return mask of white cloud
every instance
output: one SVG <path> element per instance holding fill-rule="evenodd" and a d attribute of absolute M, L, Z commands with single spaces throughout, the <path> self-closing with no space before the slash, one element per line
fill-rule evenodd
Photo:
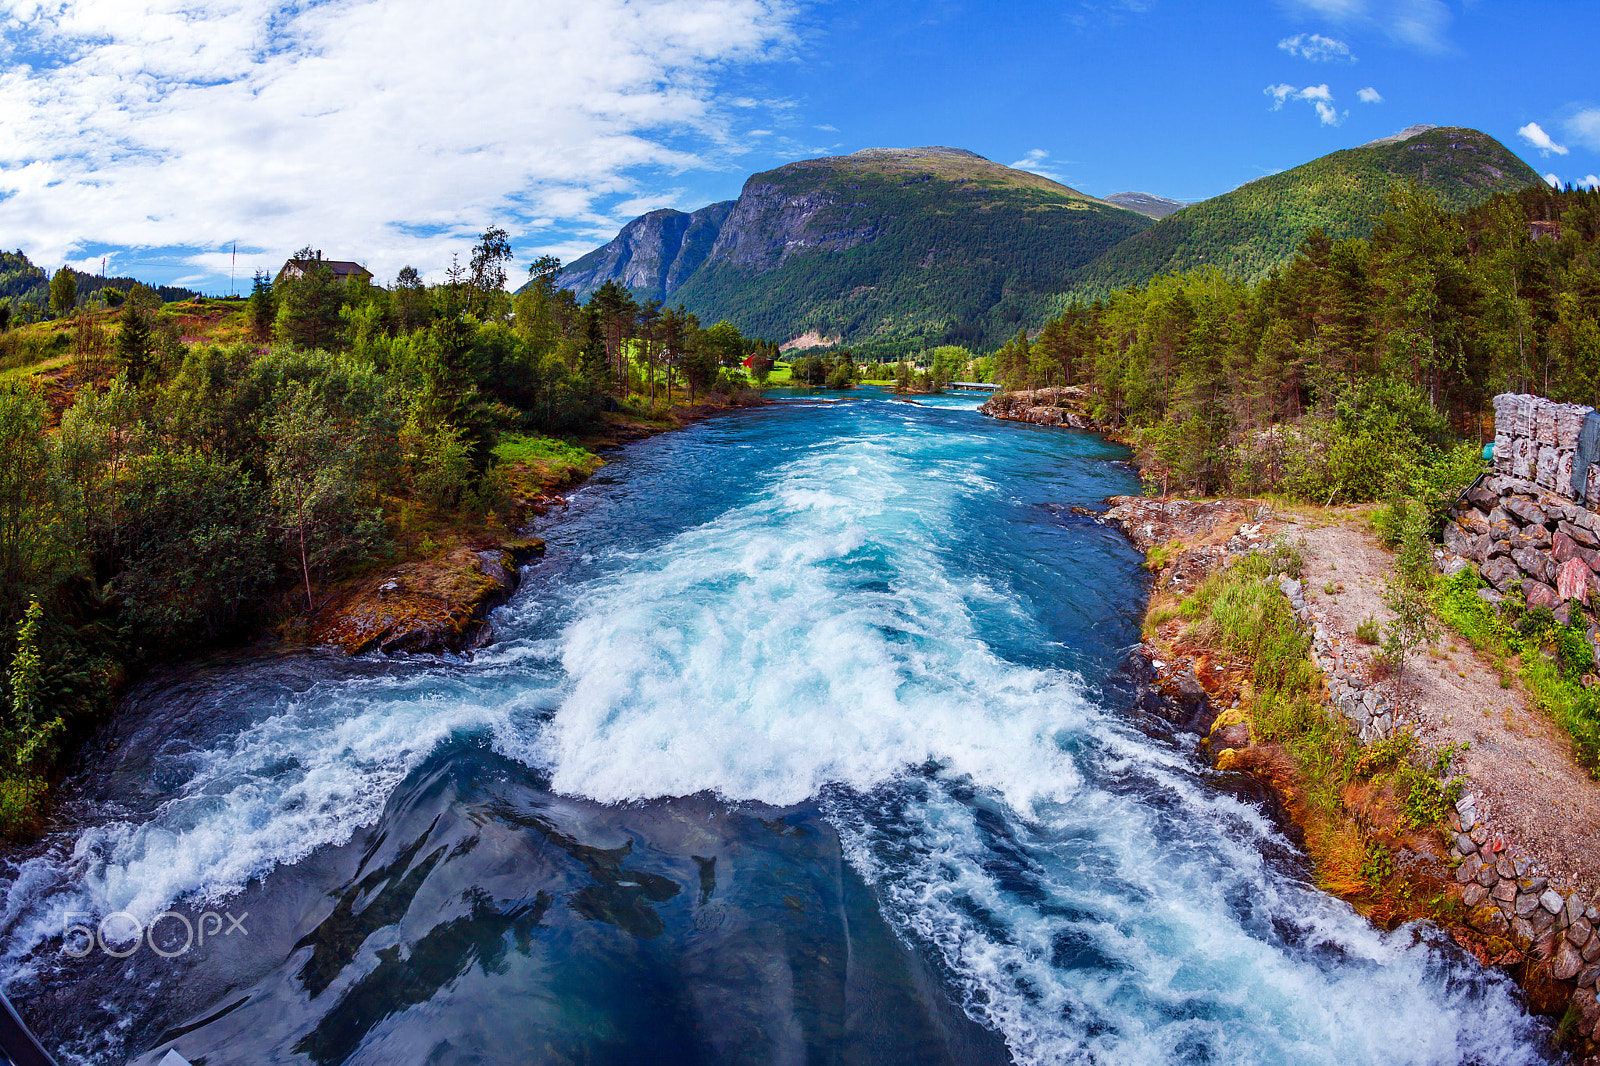
<path fill-rule="evenodd" d="M 1275 84 L 1267 87 L 1264 92 L 1273 98 L 1272 110 L 1280 110 L 1285 100 L 1297 92 L 1296 87 L 1286 84 Z"/>
<path fill-rule="evenodd" d="M 1306 87 L 1302 89 L 1286 84 L 1275 84 L 1265 88 L 1264 93 L 1274 99 L 1270 110 L 1280 110 L 1286 100 L 1293 99 L 1311 102 L 1322 124 L 1338 126 L 1349 113 L 1340 112 L 1333 106 L 1334 98 L 1327 84 Z"/>
<path fill-rule="evenodd" d="M 1546 183 L 1553 188 L 1559 188 L 1561 183 L 1557 175 L 1553 173 L 1549 173 L 1543 176 Z"/>
<path fill-rule="evenodd" d="M 600 203 L 639 191 L 639 170 L 681 171 L 742 152 L 715 92 L 717 75 L 730 65 L 771 59 L 791 42 L 789 0 L 548 0 L 513 6 L 494 0 L 359 0 L 338 4 L 305 4 L 282 0 L 66 0 L 12 6 L 4 24 L 8 60 L 0 73 L 0 232 L 43 262 L 58 262 L 94 243 L 131 248 L 217 248 L 237 238 L 242 270 L 271 265 L 307 240 L 340 257 L 358 258 L 384 278 L 406 262 L 435 268 L 487 224 L 504 224 L 524 244 L 572 238 L 534 229 L 551 218 L 610 225 Z M 216 252 L 191 257 L 216 270 Z M 42 56 L 28 66 L 13 59 L 18 52 Z"/>
<path fill-rule="evenodd" d="M 1358 90 L 1357 95 L 1358 99 L 1363 103 L 1375 104 L 1383 102 L 1383 98 L 1379 91 L 1372 87 L 1367 87 Z"/>
<path fill-rule="evenodd" d="M 1049 178 L 1054 181 L 1061 182 L 1066 181 L 1049 161 L 1050 151 L 1039 148 L 1035 148 L 1027 151 L 1022 159 L 1009 163 L 1010 168 L 1031 172 Z"/>
<path fill-rule="evenodd" d="M 1569 153 L 1568 148 L 1554 142 L 1546 132 L 1535 122 L 1530 122 L 1516 130 L 1517 134 L 1538 150 L 1542 156 L 1547 156 L 1552 153 L 1563 156 Z"/>
<path fill-rule="evenodd" d="M 1600 189 L 1600 176 L 1593 174 L 1589 174 L 1578 183 L 1580 187 L 1592 190 Z"/>
<path fill-rule="evenodd" d="M 1337 60 L 1352 62 L 1357 61 L 1345 42 L 1318 34 L 1300 34 L 1295 36 L 1281 40 L 1278 45 L 1280 49 L 1314 62 L 1324 62 Z"/>
<path fill-rule="evenodd" d="M 1396 42 L 1425 51 L 1438 52 L 1448 48 L 1448 33 L 1453 17 L 1450 7 L 1442 0 L 1280 0 L 1291 11 L 1314 14 L 1339 24 L 1364 29 L 1376 29 Z"/>
<path fill-rule="evenodd" d="M 1563 123 L 1567 132 L 1572 138 L 1581 142 L 1591 149 L 1600 151 L 1600 108 L 1588 108 L 1576 112 Z"/>

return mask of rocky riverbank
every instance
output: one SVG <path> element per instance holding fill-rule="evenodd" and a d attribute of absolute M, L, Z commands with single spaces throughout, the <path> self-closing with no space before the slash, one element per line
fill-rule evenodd
<path fill-rule="evenodd" d="M 1098 430 L 1102 428 L 1089 415 L 1086 404 L 1088 394 L 1085 388 L 1078 386 L 1067 386 L 1033 390 L 996 393 L 978 408 L 979 413 L 994 418 L 1047 426 L 1057 426 L 1085 430 Z"/>
<path fill-rule="evenodd" d="M 1436 678 L 1407 687 L 1374 671 L 1370 650 L 1351 637 L 1352 619 L 1381 609 L 1378 588 L 1393 559 L 1370 542 L 1364 515 L 1276 513 L 1255 500 L 1161 500 L 1116 496 L 1105 518 L 1145 552 L 1156 575 L 1141 652 L 1151 661 L 1161 691 L 1173 696 L 1197 687 L 1215 709 L 1199 749 L 1220 770 L 1245 772 L 1272 787 L 1301 829 L 1323 884 L 1384 926 L 1423 917 L 1449 930 L 1454 940 L 1486 964 L 1504 968 L 1525 988 L 1532 1009 L 1560 1019 L 1562 1033 L 1578 1061 L 1595 1064 L 1600 937 L 1591 848 L 1565 838 L 1574 829 L 1581 838 L 1596 787 L 1582 773 L 1526 700 L 1505 691 L 1492 664 L 1474 662 L 1446 637 L 1446 652 L 1424 651 L 1405 667 L 1412 679 Z M 1280 574 L 1275 584 L 1292 611 L 1321 680 L 1318 692 L 1325 713 L 1373 753 L 1413 735 L 1429 749 L 1455 753 L 1451 768 L 1462 774 L 1464 792 L 1439 826 L 1413 830 L 1399 814 L 1393 788 L 1353 781 L 1333 800 L 1343 831 L 1306 799 L 1327 784 L 1256 725 L 1249 664 L 1197 639 L 1177 606 L 1213 573 L 1279 537 L 1298 544 L 1305 558 L 1303 579 Z M 1364 862 L 1361 877 L 1342 876 L 1335 869 L 1349 858 L 1337 853 L 1353 839 L 1380 863 Z M 1559 782 L 1564 806 L 1552 826 L 1537 782 L 1522 780 L 1530 774 Z M 1487 693 L 1497 693 L 1508 709 L 1493 717 L 1484 705 Z"/>
<path fill-rule="evenodd" d="M 312 642 L 337 646 L 352 655 L 373 649 L 388 654 L 459 650 L 471 642 L 489 611 L 507 601 L 520 585 L 520 567 L 544 551 L 543 541 L 533 537 L 508 539 L 496 544 L 457 547 L 433 559 L 404 565 L 378 577 L 347 588 L 317 614 L 311 634 Z"/>

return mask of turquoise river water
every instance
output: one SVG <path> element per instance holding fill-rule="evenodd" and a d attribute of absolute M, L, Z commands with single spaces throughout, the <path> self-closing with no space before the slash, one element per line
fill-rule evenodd
<path fill-rule="evenodd" d="M 64 1063 L 152 1062 L 172 1046 L 194 1063 L 542 1063 L 1505 1064 L 1545 1062 L 1546 1026 L 1526 1016 L 1515 989 L 1424 928 L 1382 933 L 1312 886 L 1305 862 L 1259 802 L 1193 758 L 1194 739 L 1138 710 L 1124 671 L 1146 594 L 1139 558 L 1117 533 L 1072 510 L 1139 487 L 1122 451 L 1090 435 L 985 420 L 970 397 L 907 403 L 862 389 L 838 403 L 795 398 L 643 442 L 618 455 L 541 530 L 550 546 L 475 655 L 397 660 L 309 655 L 222 660 L 147 680 L 81 762 L 65 828 L 0 870 L 0 972 L 21 1013 Z"/>

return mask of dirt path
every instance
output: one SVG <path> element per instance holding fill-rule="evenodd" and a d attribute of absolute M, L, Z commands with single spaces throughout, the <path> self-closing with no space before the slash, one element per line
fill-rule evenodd
<path fill-rule="evenodd" d="M 1377 687 L 1392 694 L 1399 684 L 1418 738 L 1435 749 L 1455 742 L 1471 745 L 1455 762 L 1496 829 L 1543 865 L 1542 873 L 1565 892 L 1574 891 L 1591 901 L 1600 887 L 1600 786 L 1575 762 L 1566 733 L 1530 702 L 1515 676 L 1505 689 L 1493 664 L 1475 652 L 1465 639 L 1447 630 L 1432 648 L 1424 648 L 1407 660 L 1403 681 L 1387 680 Z M 1378 544 L 1370 528 L 1368 511 L 1340 510 L 1281 515 L 1283 533 L 1295 541 L 1304 536 L 1306 599 L 1327 613 L 1327 627 L 1335 634 L 1348 662 L 1369 672 L 1374 649 L 1355 639 L 1357 625 L 1372 617 L 1382 624 L 1392 617 L 1380 595 L 1394 564 L 1393 555 Z"/>

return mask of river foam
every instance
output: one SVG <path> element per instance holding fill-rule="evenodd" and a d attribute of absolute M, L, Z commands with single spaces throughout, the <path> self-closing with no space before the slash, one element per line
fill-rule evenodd
<path fill-rule="evenodd" d="M 1077 784 L 1073 768 L 1050 738 L 1088 714 L 1081 683 L 1067 672 L 1019 669 L 996 655 L 979 633 L 978 611 L 1015 611 L 1016 605 L 983 574 L 961 574 L 947 562 L 951 529 L 998 491 L 976 463 L 950 461 L 929 469 L 901 440 L 835 440 L 770 475 L 752 501 L 637 557 L 628 568 L 586 592 L 577 618 L 561 637 L 561 661 L 570 688 L 550 726 L 515 753 L 546 766 L 555 789 L 611 803 L 713 791 L 726 798 L 787 806 L 815 796 L 829 783 L 866 791 L 928 761 L 981 778 L 1024 807 L 1038 794 L 1068 795 Z"/>

